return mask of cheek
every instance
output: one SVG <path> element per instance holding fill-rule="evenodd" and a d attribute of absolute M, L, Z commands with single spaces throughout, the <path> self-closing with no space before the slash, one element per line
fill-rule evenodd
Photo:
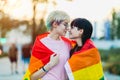
<path fill-rule="evenodd" d="M 75 30 L 72 32 L 73 36 L 79 36 L 79 32 Z"/>
<path fill-rule="evenodd" d="M 61 32 L 65 32 L 67 30 L 65 28 L 61 26 L 61 28 L 59 28 L 60 33 Z"/>
<path fill-rule="evenodd" d="M 72 34 L 76 34 L 76 30 L 74 28 L 72 31 L 71 29 Z"/>
<path fill-rule="evenodd" d="M 57 31 L 59 34 L 64 35 L 66 33 L 65 29 L 61 27 L 62 28 L 58 28 Z"/>
<path fill-rule="evenodd" d="M 58 26 L 57 29 L 59 30 L 63 30 L 65 28 L 62 26 Z"/>
<path fill-rule="evenodd" d="M 59 28 L 57 29 L 59 32 L 63 32 L 65 30 L 63 28 Z"/>

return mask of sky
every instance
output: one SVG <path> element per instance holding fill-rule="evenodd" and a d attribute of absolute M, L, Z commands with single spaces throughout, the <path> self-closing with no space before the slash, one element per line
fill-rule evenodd
<path fill-rule="evenodd" d="M 120 11 L 120 0 L 73 0 L 73 2 L 65 2 L 64 0 L 58 0 L 58 4 L 59 3 L 57 7 L 57 9 L 63 10 L 69 13 L 69 14 L 73 19 L 79 17 L 87 18 L 87 19 L 91 21 L 94 26 L 94 22 L 97 22 L 97 28 L 96 28 L 97 30 L 96 33 L 97 31 L 96 35 L 99 39 L 101 37 L 105 34 L 103 33 L 104 31 L 104 21 L 107 19 L 111 19 L 112 8 L 113 9 L 114 7 L 116 11 Z M 64 2 L 62 4 L 62 1 L 64 1 Z"/>
<path fill-rule="evenodd" d="M 71 3 L 68 4 L 70 5 L 68 5 L 61 3 L 59 6 L 59 8 L 63 8 L 62 9 L 66 8 L 65 11 L 66 9 L 68 13 L 69 12 L 71 16 L 78 17 L 85 17 L 91 20 L 98 20 L 98 21 L 103 19 L 111 13 L 112 8 L 115 8 L 113 7 L 118 8 L 120 9 L 120 0 L 75 0 Z M 61 1 L 63 0 L 58 0 Z M 64 6 L 61 6 L 62 5 Z M 65 7 L 66 6 L 68 7 Z"/>
<path fill-rule="evenodd" d="M 90 19 L 91 20 L 95 20 L 99 21 L 104 19 L 106 17 L 110 15 L 112 9 L 115 8 L 116 8 L 117 11 L 119 9 L 120 11 L 120 0 L 73 0 L 72 2 L 64 0 L 56 0 L 57 4 L 56 9 L 65 11 L 72 17 L 70 18 L 83 17 Z M 26 18 L 30 19 L 31 18 L 33 14 L 32 9 L 32 3 L 31 1 L 33 0 L 7 0 L 9 4 L 8 3 L 9 8 L 7 7 L 5 8 L 6 13 L 9 13 L 12 17 L 20 19 L 22 18 Z M 49 4 L 48 13 L 53 10 L 54 10 L 54 9 L 51 4 Z M 38 5 L 38 11 L 39 9 L 38 13 L 41 10 L 45 8 L 41 5 L 39 7 Z M 48 0 L 51 1 L 53 0 Z"/>
<path fill-rule="evenodd" d="M 86 18 L 92 22 L 92 24 L 93 24 L 95 20 L 98 24 L 97 25 L 97 31 L 96 35 L 99 37 L 101 37 L 103 34 L 104 26 L 103 28 L 103 23 L 106 18 L 111 18 L 111 13 L 113 8 L 115 8 L 116 11 L 120 11 L 120 0 L 73 0 L 72 2 L 64 0 L 56 0 L 57 5 L 54 9 L 53 7 L 54 6 L 50 3 L 47 8 L 47 13 L 45 17 L 47 17 L 48 14 L 52 11 L 56 9 L 57 10 L 62 10 L 66 12 L 70 15 L 71 19 L 78 18 L 76 17 L 81 17 Z M 8 2 L 7 6 L 5 7 L 4 8 L 6 13 L 10 15 L 12 18 L 21 20 L 25 19 L 28 20 L 32 19 L 33 14 L 32 9 L 32 0 L 7 0 Z M 45 9 L 45 4 L 41 4 L 37 6 L 37 18 L 41 18 L 44 14 L 42 14 L 42 11 L 46 10 Z M 53 1 L 51 0 L 50 0 L 48 1 Z"/>

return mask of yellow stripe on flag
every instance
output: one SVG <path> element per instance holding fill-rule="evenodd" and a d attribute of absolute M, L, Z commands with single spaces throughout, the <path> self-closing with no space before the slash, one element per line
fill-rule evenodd
<path fill-rule="evenodd" d="M 31 74 L 30 73 L 28 69 L 25 74 L 26 75 L 24 75 L 22 80 L 31 80 L 30 77 Z M 37 79 L 40 80 L 42 79 Z"/>
<path fill-rule="evenodd" d="M 74 79 L 75 80 L 100 80 L 101 77 L 103 77 L 103 73 L 102 66 L 101 62 L 92 66 L 90 66 L 86 68 L 84 68 L 80 70 L 76 71 L 73 73 Z"/>
<path fill-rule="evenodd" d="M 30 74 L 29 70 L 27 70 L 22 80 L 30 80 Z"/>

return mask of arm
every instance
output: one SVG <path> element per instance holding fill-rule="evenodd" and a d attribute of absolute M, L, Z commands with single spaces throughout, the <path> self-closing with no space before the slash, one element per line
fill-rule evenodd
<path fill-rule="evenodd" d="M 44 67 L 45 70 L 47 70 L 45 71 L 44 72 L 43 68 L 40 69 L 31 75 L 31 80 L 36 80 L 41 78 L 48 72 L 45 72 L 48 71 L 54 67 L 54 66 L 58 64 L 59 60 L 59 55 L 53 54 L 52 56 L 51 54 L 50 60 L 51 61 L 47 63 Z"/>

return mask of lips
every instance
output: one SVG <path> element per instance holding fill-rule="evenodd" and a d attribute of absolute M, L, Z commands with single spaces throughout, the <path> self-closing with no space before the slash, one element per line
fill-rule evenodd
<path fill-rule="evenodd" d="M 64 34 L 65 33 L 68 31 L 64 30 Z"/>

